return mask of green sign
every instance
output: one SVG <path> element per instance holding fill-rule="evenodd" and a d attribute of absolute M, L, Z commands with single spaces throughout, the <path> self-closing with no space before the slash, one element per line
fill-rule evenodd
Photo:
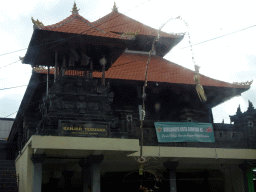
<path fill-rule="evenodd" d="M 208 123 L 204 123 L 184 122 L 154 122 L 155 125 L 158 142 L 215 142 L 213 129 L 212 124 Z"/>

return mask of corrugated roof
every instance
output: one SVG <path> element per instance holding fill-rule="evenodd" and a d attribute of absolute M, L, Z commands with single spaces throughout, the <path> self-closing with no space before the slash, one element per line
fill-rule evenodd
<path fill-rule="evenodd" d="M 156 36 L 158 31 L 158 30 L 155 29 L 141 23 L 135 20 L 116 11 L 112 11 L 112 12 L 105 16 L 92 23 L 97 27 L 105 31 L 117 33 L 123 33 L 134 32 L 132 33 L 138 32 L 138 34 L 148 36 Z M 169 34 L 161 31 L 160 34 L 161 37 L 178 38 L 180 38 L 184 35 L 181 35 Z"/>
<path fill-rule="evenodd" d="M 169 61 L 158 56 L 152 56 L 149 64 L 148 75 L 148 82 L 161 82 L 179 84 L 186 84 L 195 85 L 194 78 L 194 71 L 191 70 Z M 137 54 L 123 53 L 109 69 L 109 70 L 105 72 L 105 77 L 108 79 L 119 79 L 128 80 L 145 81 L 145 74 L 146 64 L 148 59 L 148 55 Z M 201 79 L 200 83 L 204 86 L 224 87 L 241 88 L 245 88 L 250 87 L 245 85 L 239 85 L 228 83 L 210 78 L 200 74 Z M 66 71 L 66 75 L 79 76 L 83 76 L 83 71 L 68 70 L 70 71 Z M 93 77 L 99 78 L 103 77 L 101 72 L 93 72 Z M 46 73 L 48 70 L 37 70 L 36 73 Z M 55 73 L 53 69 L 49 72 L 52 74 Z"/>
<path fill-rule="evenodd" d="M 78 14 L 73 14 L 68 17 L 60 22 L 52 25 L 44 26 L 38 26 L 39 29 L 44 30 L 59 32 L 76 34 L 87 35 L 96 36 L 113 38 L 120 39 L 127 39 L 127 37 L 123 37 L 120 35 L 114 33 L 110 33 L 102 30 L 96 27 L 90 22 Z"/>

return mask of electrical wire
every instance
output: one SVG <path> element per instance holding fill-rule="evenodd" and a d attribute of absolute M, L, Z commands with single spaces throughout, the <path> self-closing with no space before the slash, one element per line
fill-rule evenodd
<path fill-rule="evenodd" d="M 14 62 L 6 65 L 2 67 L 0 67 L 1 70 L 3 68 L 9 66 L 16 63 L 20 61 L 21 60 L 18 60 Z"/>
<path fill-rule="evenodd" d="M 4 90 L 17 88 L 27 86 L 29 85 L 21 85 L 19 86 L 12 87 L 4 88 L 0 89 L 0 91 Z"/>
<path fill-rule="evenodd" d="M 22 75 L 30 74 L 31 72 L 24 73 L 20 72 L 23 74 L 17 75 L 15 77 L 18 77 Z M 11 76 L 4 78 L 0 78 L 0 82 L 2 80 L 13 78 L 13 77 L 9 77 Z"/>
<path fill-rule="evenodd" d="M 224 35 L 220 36 L 210 39 L 191 45 L 193 46 L 205 43 L 210 41 L 224 37 L 231 35 L 235 33 L 241 32 L 241 31 L 255 27 L 256 25 L 254 25 L 252 26 L 238 30 Z M 191 47 L 189 46 L 185 46 L 187 47 L 180 48 L 179 50 Z"/>
<path fill-rule="evenodd" d="M 255 27 L 256 25 L 251 26 L 246 28 L 241 29 L 237 31 L 232 32 L 225 35 L 220 36 L 210 39 L 191 45 L 193 46 L 205 43 L 209 41 L 211 41 L 219 38 L 228 36 L 233 34 L 236 33 L 240 32 L 247 29 Z M 55 41 L 50 42 L 35 46 L 33 46 L 33 48 L 35 47 L 39 47 L 44 45 L 54 43 L 56 42 L 65 40 L 70 39 L 77 36 L 81 35 L 85 35 L 83 34 L 78 34 L 76 35 L 71 37 L 65 38 L 60 39 Z M 0 55 L 1 56 L 13 53 L 24 50 L 28 49 L 29 48 L 25 48 L 23 49 L 22 49 L 6 53 Z M 120 14 L 110 20 L 107 20 L 107 21 L 100 24 L 95 27 L 97 27 L 116 18 L 119 16 L 120 16 Z M 127 23 L 118 25 L 101 29 L 102 30 L 115 27 L 122 25 L 124 25 L 130 23 L 130 22 Z M 187 47 L 180 48 L 179 50 L 191 47 L 189 46 L 185 46 Z M 86 32 L 91 29 L 89 29 L 84 32 Z M 152 35 L 154 33 L 153 31 Z M 83 31 L 82 33 L 84 33 Z"/>
<path fill-rule="evenodd" d="M 4 117 L 5 118 L 6 118 L 18 112 L 19 111 L 16 111 Z"/>
<path fill-rule="evenodd" d="M 64 38 L 54 41 L 50 42 L 35 46 L 31 46 L 31 48 L 39 47 L 45 45 L 53 43 L 60 41 L 66 40 L 69 39 L 76 37 L 80 35 L 86 35 L 84 34 L 78 34 L 76 35 L 75 35 L 71 37 Z M 0 54 L 0 57 L 5 55 L 10 54 L 21 51 L 29 49 L 28 48 L 28 47 L 26 48 L 22 48 L 24 49 L 16 50 L 11 52 L 3 53 L 5 54 Z M 97 28 L 99 26 L 116 18 L 119 16 L 120 16 L 120 14 L 110 20 L 108 20 L 104 22 L 99 24 L 100 25 L 95 26 L 91 25 L 91 27 Z M 152 0 L 148 0 L 141 4 L 136 6 L 137 7 L 132 8 L 125 12 L 125 13 L 130 11 Z M 80 33 L 84 33 L 90 30 L 89 28 L 88 30 L 87 30 L 83 32 Z M 104 30 L 104 29 L 100 29 L 103 30 Z M 123 25 L 122 23 L 121 25 Z M 114 27 L 116 27 L 115 25 Z M 108 28 L 104 28 L 106 29 Z"/>
<path fill-rule="evenodd" d="M 22 49 L 10 52 L 5 53 L 0 55 L 1 56 L 13 53 L 17 52 L 28 49 L 26 48 L 24 48 Z"/>

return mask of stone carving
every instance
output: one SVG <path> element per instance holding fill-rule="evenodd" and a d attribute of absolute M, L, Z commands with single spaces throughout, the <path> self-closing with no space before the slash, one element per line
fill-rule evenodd
<path fill-rule="evenodd" d="M 41 22 L 37 19 L 38 20 L 34 20 L 33 17 L 31 17 L 32 21 L 33 24 L 37 26 L 44 26 L 42 22 Z"/>
<path fill-rule="evenodd" d="M 250 86 L 253 82 L 253 79 L 252 81 L 240 82 L 233 82 L 233 84 L 240 85 Z"/>

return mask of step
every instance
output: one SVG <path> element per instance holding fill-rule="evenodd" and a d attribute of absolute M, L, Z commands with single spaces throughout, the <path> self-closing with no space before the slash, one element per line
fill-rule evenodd
<path fill-rule="evenodd" d="M 0 164 L 3 163 L 7 163 L 5 164 L 11 163 L 15 163 L 15 160 L 0 160 Z"/>
<path fill-rule="evenodd" d="M 8 188 L 0 189 L 0 192 L 18 192 L 18 191 L 17 187 L 13 188 Z"/>
<path fill-rule="evenodd" d="M 13 161 L 4 161 L 0 162 L 1 165 L 15 165 L 15 162 Z"/>
<path fill-rule="evenodd" d="M 7 178 L 0 178 L 0 184 L 3 183 L 1 184 L 8 183 L 16 183 L 17 182 L 17 178 L 13 177 L 8 177 L 10 178 L 5 177 Z"/>
<path fill-rule="evenodd" d="M 14 162 L 13 164 L 8 163 L 10 164 L 5 163 L 7 164 L 2 163 L 2 165 L 0 162 L 0 167 L 4 167 L 2 168 L 9 167 L 15 167 L 15 166 Z"/>
<path fill-rule="evenodd" d="M 6 180 L 6 179 L 10 180 L 14 180 L 19 176 L 15 174 L 15 173 L 13 174 L 9 174 L 3 175 L 5 174 L 0 174 L 0 184 L 2 180 Z"/>
<path fill-rule="evenodd" d="M 4 175 L 6 176 L 7 175 L 11 175 L 16 174 L 16 170 L 15 169 L 9 170 L 11 169 L 7 170 L 0 170 L 0 177 Z"/>
<path fill-rule="evenodd" d="M 10 164 L 5 163 L 7 164 L 2 163 L 2 165 L 0 162 L 0 167 L 4 167 L 2 168 L 7 167 L 15 167 L 15 164 L 14 163 Z"/>
<path fill-rule="evenodd" d="M 18 188 L 16 184 L 16 186 L 12 185 L 5 185 L 1 186 L 1 189 L 17 189 Z"/>
<path fill-rule="evenodd" d="M 13 188 L 17 187 L 17 183 L 3 183 L 5 184 L 0 184 L 1 187 L 4 188 L 2 187 L 9 188 Z"/>
<path fill-rule="evenodd" d="M 4 164 L 0 164 L 0 169 L 2 169 L 7 168 L 5 169 L 10 168 L 16 167 L 15 166 L 15 164 L 11 165 Z"/>

